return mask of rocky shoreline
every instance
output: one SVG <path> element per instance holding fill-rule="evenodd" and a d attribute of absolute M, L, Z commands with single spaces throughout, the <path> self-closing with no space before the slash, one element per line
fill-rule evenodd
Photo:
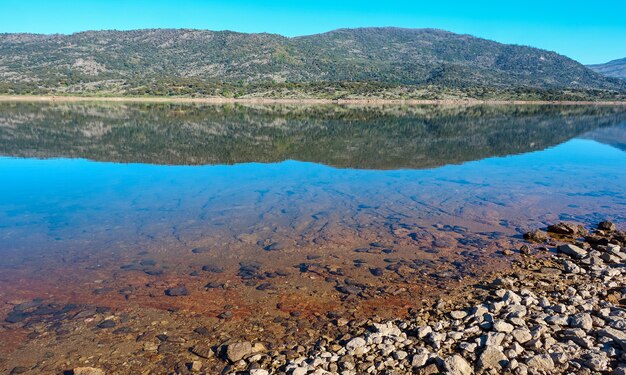
<path fill-rule="evenodd" d="M 469 285 L 422 308 L 424 301 L 417 301 L 406 318 L 387 320 L 377 317 L 360 320 L 329 311 L 314 331 L 301 327 L 311 339 L 298 342 L 266 342 L 261 330 L 254 337 L 258 342 L 224 338 L 203 327 L 197 327 L 188 338 L 182 333 L 181 328 L 155 317 L 154 337 L 147 332 L 138 336 L 128 327 L 119 327 L 117 322 L 131 324 L 133 316 L 113 314 L 106 309 L 75 313 L 71 306 L 60 306 L 59 311 L 35 301 L 15 306 L 5 320 L 10 324 L 28 324 L 38 332 L 35 336 L 45 337 L 45 331 L 34 321 L 29 323 L 29 317 L 50 314 L 61 317 L 72 314 L 71 326 L 55 323 L 57 340 L 71 331 L 80 332 L 94 324 L 93 334 L 110 330 L 120 338 L 126 334 L 130 347 L 141 346 L 128 362 L 135 368 L 146 368 L 145 374 L 154 373 L 148 366 L 158 361 L 160 369 L 168 369 L 168 374 L 346 374 L 506 374 L 626 374 L 626 232 L 618 230 L 615 224 L 605 220 L 591 232 L 577 224 L 559 223 L 542 230 L 534 230 L 523 235 L 527 242 L 518 249 L 502 251 L 502 255 L 512 257 L 511 267 L 478 284 Z M 67 360 L 65 373 L 87 375 L 125 373 L 122 366 L 109 367 L 105 356 L 95 361 L 83 356 L 83 366 L 70 366 L 77 362 Z M 11 374 L 38 373 L 44 369 L 58 368 L 59 363 L 46 365 L 42 363 L 36 367 L 8 366 Z"/>
<path fill-rule="evenodd" d="M 539 244 L 534 248 L 524 245 L 521 250 L 523 257 L 506 276 L 496 278 L 489 284 L 477 286 L 477 296 L 467 296 L 473 300 L 455 301 L 440 300 L 432 308 L 417 311 L 408 319 L 385 321 L 376 318 L 365 321 L 349 321 L 339 318 L 334 321 L 344 333 L 336 338 L 320 337 L 314 347 L 304 349 L 293 359 L 293 353 L 263 352 L 260 343 L 240 342 L 218 347 L 215 354 L 230 362 L 222 373 L 261 375 L 273 373 L 303 374 L 436 374 L 443 373 L 459 375 L 480 374 L 594 374 L 599 373 L 626 374 L 626 233 L 617 230 L 612 222 L 602 222 L 592 234 L 579 225 L 561 223 L 548 227 L 548 233 L 533 230 L 524 237 Z M 199 364 L 190 364 L 188 369 L 199 368 Z"/>

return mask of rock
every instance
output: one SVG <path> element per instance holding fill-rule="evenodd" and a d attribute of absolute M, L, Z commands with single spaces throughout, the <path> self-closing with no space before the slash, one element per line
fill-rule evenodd
<path fill-rule="evenodd" d="M 495 346 L 487 346 L 481 354 L 478 361 L 477 365 L 479 369 L 484 370 L 500 370 L 504 368 L 508 365 L 508 359 L 500 349 Z"/>
<path fill-rule="evenodd" d="M 382 324 L 374 323 L 373 326 L 376 332 L 380 333 L 380 335 L 385 337 L 392 336 L 400 336 L 402 332 L 399 328 L 392 323 L 390 322 L 386 322 L 388 323 Z"/>
<path fill-rule="evenodd" d="M 202 344 L 198 344 L 194 346 L 190 349 L 192 353 L 202 358 L 208 359 L 212 357 L 213 356 L 213 352 L 209 346 L 207 345 Z"/>
<path fill-rule="evenodd" d="M 18 311 L 14 311 L 10 312 L 5 320 L 6 322 L 11 323 L 17 323 L 22 321 L 29 317 L 29 314 Z"/>
<path fill-rule="evenodd" d="M 159 346 L 159 344 L 155 342 L 151 341 L 146 341 L 143 345 L 143 350 L 149 352 L 155 352 L 158 350 Z"/>
<path fill-rule="evenodd" d="M 546 354 L 539 354 L 541 355 L 536 355 L 530 358 L 526 363 L 528 367 L 537 371 L 542 371 L 546 372 L 550 371 L 554 369 L 554 363 L 550 355 Z"/>
<path fill-rule="evenodd" d="M 226 358 L 233 363 L 238 361 L 242 359 L 246 356 L 252 353 L 252 343 L 248 341 L 239 342 L 226 345 Z"/>
<path fill-rule="evenodd" d="M 377 267 L 378 268 L 370 268 L 370 271 L 372 275 L 378 277 L 383 276 L 383 271 L 382 269 Z"/>
<path fill-rule="evenodd" d="M 525 245 L 522 245 L 520 248 L 520 253 L 524 255 L 529 255 L 531 254 L 531 250 L 529 246 Z"/>
<path fill-rule="evenodd" d="M 493 323 L 493 330 L 497 331 L 498 332 L 511 333 L 514 329 L 513 325 L 509 324 L 502 320 L 499 320 Z"/>
<path fill-rule="evenodd" d="M 626 331 L 622 330 L 618 330 L 611 327 L 605 327 L 597 332 L 599 336 L 607 337 L 613 340 L 621 346 L 622 350 L 626 350 Z"/>
<path fill-rule="evenodd" d="M 506 291 L 502 298 L 502 300 L 508 304 L 520 304 L 522 300 L 522 298 L 511 290 L 507 290 L 509 291 Z"/>
<path fill-rule="evenodd" d="M 518 343 L 523 344 L 531 340 L 532 336 L 529 330 L 524 328 L 520 328 L 512 331 L 511 333 L 513 337 Z"/>
<path fill-rule="evenodd" d="M 575 274 L 579 274 L 582 273 L 582 269 L 577 265 L 573 262 L 569 260 L 564 260 L 563 263 L 564 268 L 567 273 Z"/>
<path fill-rule="evenodd" d="M 482 347 L 495 346 L 499 346 L 502 342 L 506 336 L 506 334 L 504 333 L 499 332 L 497 333 L 493 332 L 489 332 L 485 335 L 481 336 L 480 340 L 480 344 Z"/>
<path fill-rule="evenodd" d="M 210 330 L 203 326 L 201 326 L 194 329 L 195 334 L 196 333 L 203 336 L 209 336 L 210 334 Z"/>
<path fill-rule="evenodd" d="M 454 319 L 458 320 L 463 319 L 466 317 L 467 317 L 468 313 L 465 311 L 459 310 L 454 311 L 450 312 L 450 316 Z"/>
<path fill-rule="evenodd" d="M 447 358 L 444 362 L 444 367 L 449 375 L 469 375 L 473 373 L 473 370 L 469 363 L 461 356 L 458 354 Z"/>
<path fill-rule="evenodd" d="M 589 353 L 587 358 L 583 364 L 587 367 L 595 372 L 603 372 L 608 370 L 609 364 L 609 360 L 605 353 L 597 354 L 599 353 Z"/>
<path fill-rule="evenodd" d="M 292 370 L 290 374 L 293 375 L 305 375 L 308 373 L 308 369 L 305 367 L 297 367 Z"/>
<path fill-rule="evenodd" d="M 188 369 L 193 372 L 199 372 L 201 371 L 203 366 L 202 362 L 198 361 L 193 361 L 187 365 Z"/>
<path fill-rule="evenodd" d="M 584 236 L 588 234 L 587 230 L 581 225 L 574 224 L 561 222 L 562 223 L 555 224 L 548 227 L 548 232 L 569 236 L 575 237 L 576 236 Z"/>
<path fill-rule="evenodd" d="M 588 255 L 587 251 L 586 251 L 579 247 L 574 245 L 568 244 L 564 244 L 566 245 L 561 245 L 557 247 L 558 251 L 565 254 L 577 259 L 581 259 Z"/>
<path fill-rule="evenodd" d="M 539 243 L 543 243 L 547 241 L 548 240 L 548 236 L 545 232 L 538 230 L 532 230 L 532 231 L 525 233 L 523 236 L 525 240 Z"/>
<path fill-rule="evenodd" d="M 267 370 L 263 369 L 252 369 L 250 370 L 249 371 L 249 375 L 269 375 L 269 373 Z"/>
<path fill-rule="evenodd" d="M 226 311 L 216 316 L 220 319 L 229 319 L 233 317 L 234 315 L 232 311 Z"/>
<path fill-rule="evenodd" d="M 105 375 L 105 374 L 104 370 L 98 368 L 88 367 L 81 367 L 73 369 L 73 373 L 75 375 Z"/>
<path fill-rule="evenodd" d="M 440 371 L 436 364 L 433 363 L 419 370 L 418 373 L 420 375 L 431 375 L 440 374 Z"/>
<path fill-rule="evenodd" d="M 577 328 L 581 328 L 584 330 L 588 331 L 592 329 L 593 327 L 593 320 L 590 314 L 586 313 L 581 313 L 571 316 L 569 319 L 569 326 L 572 327 Z"/>
<path fill-rule="evenodd" d="M 263 291 L 268 290 L 275 290 L 276 288 L 274 285 L 268 282 L 267 283 L 263 283 L 257 286 L 256 289 L 257 290 Z"/>
<path fill-rule="evenodd" d="M 269 245 L 265 246 L 264 249 L 266 251 L 276 251 L 284 249 L 284 245 L 276 242 L 274 242 Z"/>
<path fill-rule="evenodd" d="M 541 267 L 540 271 L 538 271 L 542 274 L 547 275 L 555 275 L 553 276 L 559 275 L 562 273 L 561 270 L 558 269 L 553 267 Z"/>
<path fill-rule="evenodd" d="M 105 320 L 104 320 L 97 325 L 97 328 L 104 329 L 112 328 L 116 326 L 116 324 L 113 320 L 109 319 Z"/>
<path fill-rule="evenodd" d="M 14 367 L 10 372 L 9 375 L 20 374 L 25 373 L 30 371 L 30 368 L 21 366 L 16 366 L 18 367 Z"/>
<path fill-rule="evenodd" d="M 422 326 L 424 327 L 419 327 L 417 331 L 417 334 L 419 338 L 423 338 L 425 337 L 432 332 L 433 332 L 432 327 L 428 326 Z"/>
<path fill-rule="evenodd" d="M 202 269 L 203 271 L 213 273 L 223 273 L 224 271 L 224 269 L 216 265 L 206 265 L 202 267 Z"/>
<path fill-rule="evenodd" d="M 598 224 L 598 229 L 603 230 L 609 232 L 613 232 L 617 230 L 617 228 L 615 224 L 613 222 L 609 221 L 603 221 Z"/>
<path fill-rule="evenodd" d="M 361 354 L 365 351 L 363 349 L 366 347 L 367 343 L 364 338 L 358 337 L 351 339 L 345 346 L 347 350 L 355 354 Z"/>
<path fill-rule="evenodd" d="M 196 247 L 196 248 L 191 249 L 192 253 L 197 254 L 207 253 L 210 249 L 209 247 Z"/>
<path fill-rule="evenodd" d="M 423 353 L 425 354 L 417 354 L 413 356 L 411 362 L 411 366 L 415 368 L 419 368 L 425 366 L 429 358 L 429 354 Z"/>
<path fill-rule="evenodd" d="M 180 286 L 176 287 L 165 290 L 165 295 L 174 297 L 177 296 L 186 296 L 188 295 L 188 291 L 185 286 Z"/>
<path fill-rule="evenodd" d="M 404 360 L 408 355 L 409 354 L 405 351 L 400 350 L 392 353 L 393 358 L 400 361 Z"/>
<path fill-rule="evenodd" d="M 474 353 L 478 345 L 475 343 L 462 342 L 459 344 L 459 348 L 467 352 Z"/>
<path fill-rule="evenodd" d="M 224 288 L 225 286 L 225 284 L 224 283 L 212 281 L 212 282 L 207 283 L 205 286 L 206 289 L 213 289 Z"/>

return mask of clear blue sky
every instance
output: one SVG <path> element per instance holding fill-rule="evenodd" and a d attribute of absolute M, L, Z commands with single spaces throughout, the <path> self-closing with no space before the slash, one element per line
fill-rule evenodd
<path fill-rule="evenodd" d="M 244 32 L 269 32 L 292 36 L 322 32 L 342 27 L 379 26 L 395 26 L 416 28 L 430 27 L 470 34 L 506 43 L 524 44 L 556 51 L 585 63 L 599 63 L 626 57 L 626 0 L 584 1 L 573 0 L 473 1 L 432 0 L 428 1 L 416 0 L 376 1 L 286 0 L 227 0 L 223 1 L 201 0 L 0 0 L 0 32 L 69 33 L 85 30 L 155 28 L 196 28 L 216 30 L 226 29 Z"/>

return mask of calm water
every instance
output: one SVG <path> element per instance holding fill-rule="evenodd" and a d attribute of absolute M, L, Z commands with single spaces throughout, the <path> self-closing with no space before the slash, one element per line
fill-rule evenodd
<path fill-rule="evenodd" d="M 263 270 L 289 278 L 317 268 L 320 275 L 337 274 L 376 283 L 441 282 L 479 273 L 500 261 L 497 250 L 517 246 L 521 232 L 561 219 L 592 223 L 607 218 L 622 222 L 626 221 L 626 108 L 537 106 L 463 107 L 251 107 L 237 106 L 34 104 L 0 104 L 0 300 L 43 295 L 83 302 L 130 284 L 142 289 L 150 279 L 186 285 L 195 294 L 208 280 L 242 282 L 256 293 L 254 282 L 247 281 L 241 263 L 254 262 Z M 306 284 L 307 280 L 297 279 L 284 288 Z M 376 268 L 385 270 L 382 277 L 369 271 Z M 408 264 L 413 275 L 398 271 Z"/>

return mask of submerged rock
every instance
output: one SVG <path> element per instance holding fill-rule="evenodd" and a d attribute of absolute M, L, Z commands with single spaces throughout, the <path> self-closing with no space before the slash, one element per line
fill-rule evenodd
<path fill-rule="evenodd" d="M 73 373 L 75 375 L 105 375 L 105 374 L 104 370 L 98 368 L 88 367 L 81 367 L 73 369 Z"/>
<path fill-rule="evenodd" d="M 588 231 L 581 225 L 569 223 L 562 222 L 560 223 L 548 226 L 548 232 L 569 236 L 575 237 L 576 236 L 584 236 L 588 234 Z"/>
<path fill-rule="evenodd" d="M 544 232 L 540 230 L 535 229 L 524 234 L 523 237 L 528 241 L 536 242 L 538 243 L 542 243 L 546 242 L 549 238 L 547 234 Z"/>
<path fill-rule="evenodd" d="M 171 297 L 180 296 L 186 296 L 189 294 L 188 291 L 185 286 L 178 286 L 180 287 L 176 287 L 165 290 L 165 294 L 168 296 L 173 296 Z"/>
<path fill-rule="evenodd" d="M 116 324 L 113 320 L 109 319 L 105 320 L 104 320 L 97 325 L 98 328 L 103 329 L 112 328 L 116 326 Z"/>

